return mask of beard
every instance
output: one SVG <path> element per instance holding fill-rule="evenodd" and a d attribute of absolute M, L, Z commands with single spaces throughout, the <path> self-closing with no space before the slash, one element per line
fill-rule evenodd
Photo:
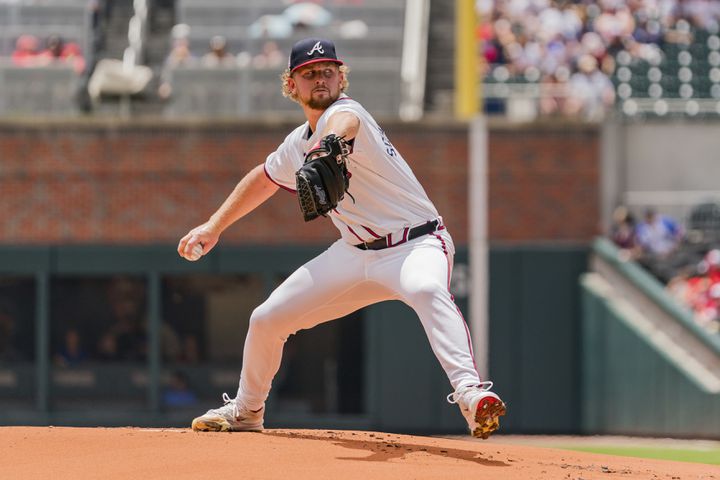
<path fill-rule="evenodd" d="M 328 94 L 324 97 L 319 99 L 314 98 L 312 94 L 311 94 L 309 99 L 305 103 L 308 107 L 314 110 L 324 110 L 326 109 L 339 98 L 340 91 L 334 95 L 328 90 Z"/>

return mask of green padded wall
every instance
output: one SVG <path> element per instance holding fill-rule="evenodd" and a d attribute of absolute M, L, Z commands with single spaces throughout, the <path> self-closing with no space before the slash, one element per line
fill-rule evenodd
<path fill-rule="evenodd" d="M 578 278 L 586 270 L 588 249 L 584 247 L 527 247 L 492 248 L 490 259 L 490 374 L 498 392 L 508 404 L 509 413 L 503 424 L 505 432 L 544 433 L 572 433 L 578 431 L 580 419 L 580 399 L 579 330 L 580 312 Z"/>
<path fill-rule="evenodd" d="M 502 423 L 504 432 L 579 432 L 580 379 L 579 374 L 579 275 L 586 269 L 587 247 L 516 246 L 490 248 L 490 372 L 497 391 L 509 405 L 509 413 Z M 288 417 L 307 427 L 361 428 L 424 433 L 462 433 L 466 427 L 457 407 L 445 401 L 450 385 L 432 352 L 418 319 L 410 309 L 399 302 L 387 302 L 367 309 L 364 339 L 366 365 L 364 377 L 366 414 L 352 419 L 336 417 L 310 418 Z M 319 252 L 320 248 L 274 247 L 217 248 L 203 262 L 189 263 L 178 258 L 172 246 L 127 247 L 69 246 L 65 247 L 0 248 L 0 274 L 33 274 L 45 283 L 49 275 L 94 275 L 132 273 L 154 279 L 163 274 L 263 272 L 268 277 L 274 272 L 289 272 Z M 87 418 L 46 409 L 52 403 L 46 382 L 49 366 L 47 355 L 37 357 L 36 405 L 38 410 L 30 416 L 16 415 L 11 411 L 0 412 L 0 424 L 77 424 L 82 421 L 100 425 L 183 425 L 183 420 L 168 416 L 157 408 L 158 387 L 153 382 L 157 380 L 161 366 L 156 347 L 148 365 L 149 384 L 147 407 L 141 412 L 113 412 L 114 417 Z M 467 249 L 459 249 L 455 265 L 467 264 Z M 467 298 L 458 298 L 457 304 L 468 318 Z M 47 345 L 47 334 L 38 329 L 38 345 Z M 151 314 L 151 323 L 157 325 L 159 314 L 156 307 Z M 40 326 L 47 305 L 38 305 Z M 147 295 L 159 295 L 151 288 Z"/>

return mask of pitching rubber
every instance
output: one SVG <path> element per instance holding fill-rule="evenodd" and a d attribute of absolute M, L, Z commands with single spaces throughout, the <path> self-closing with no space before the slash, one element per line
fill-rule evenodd
<path fill-rule="evenodd" d="M 478 425 L 472 433 L 474 437 L 486 439 L 499 428 L 499 417 L 506 414 L 506 405 L 500 399 L 490 396 L 481 399 L 477 406 L 475 420 Z"/>

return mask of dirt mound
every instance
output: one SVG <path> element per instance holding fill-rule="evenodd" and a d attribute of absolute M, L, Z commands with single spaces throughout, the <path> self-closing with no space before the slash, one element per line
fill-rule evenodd
<path fill-rule="evenodd" d="M 560 450 L 468 440 L 459 440 L 368 432 L 325 430 L 267 430 L 261 433 L 198 433 L 183 429 L 0 427 L 0 479 L 39 479 L 68 480 L 97 479 L 114 480 L 135 478 L 152 479 L 240 478 L 247 479 L 359 479 L 363 480 L 472 478 L 527 479 L 706 479 L 720 480 L 720 466 L 658 461 L 580 453 Z"/>

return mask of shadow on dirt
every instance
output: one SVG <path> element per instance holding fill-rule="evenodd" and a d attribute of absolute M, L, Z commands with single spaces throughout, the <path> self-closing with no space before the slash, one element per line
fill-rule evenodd
<path fill-rule="evenodd" d="M 422 453 L 461 460 L 492 467 L 506 467 L 511 465 L 504 462 L 485 457 L 476 451 L 446 448 L 440 447 L 402 443 L 392 439 L 392 435 L 374 434 L 362 432 L 345 432 L 341 433 L 329 431 L 313 433 L 285 431 L 274 431 L 266 430 L 261 434 L 279 437 L 315 440 L 331 442 L 335 445 L 354 450 L 370 452 L 367 457 L 336 457 L 340 460 L 347 460 L 381 462 L 396 459 L 402 459 L 411 453 Z M 359 437 L 357 438 L 347 438 L 348 435 Z"/>

